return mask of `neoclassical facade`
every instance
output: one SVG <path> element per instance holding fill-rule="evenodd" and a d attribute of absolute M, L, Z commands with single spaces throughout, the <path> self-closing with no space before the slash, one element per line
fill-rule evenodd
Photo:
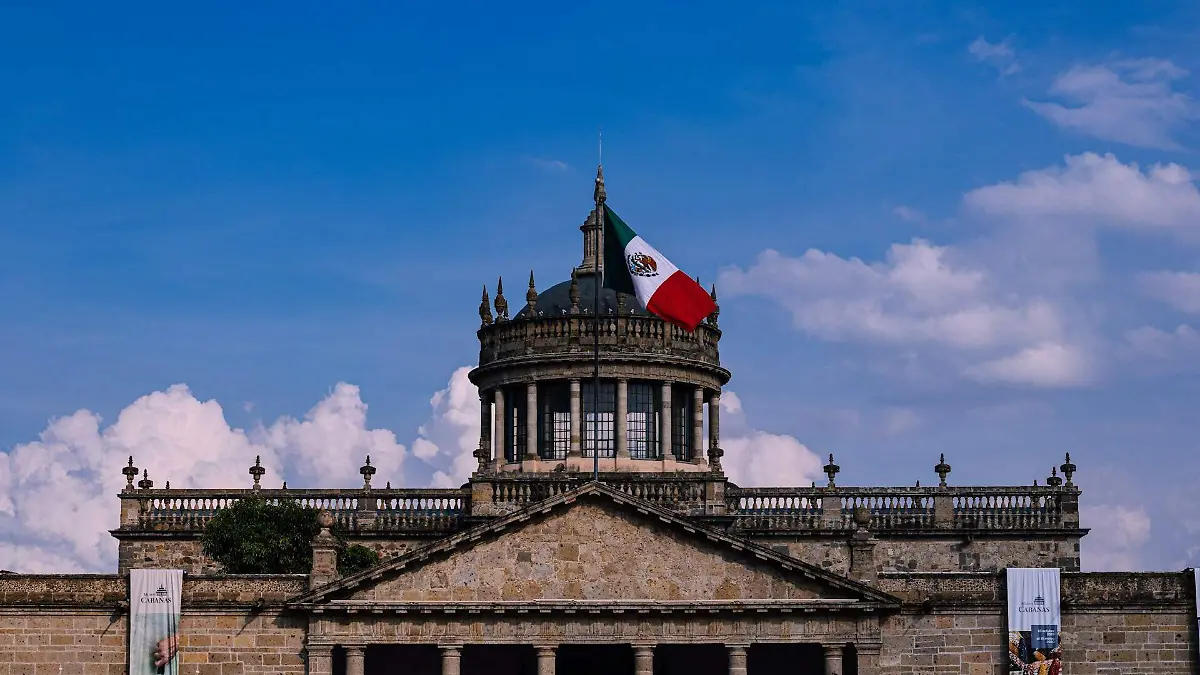
<path fill-rule="evenodd" d="M 119 569 L 112 575 L 0 575 L 0 673 L 125 673 L 129 569 L 152 567 L 183 569 L 182 674 L 307 673 L 313 675 L 634 673 L 638 675 L 807 673 L 850 674 L 942 672 L 978 675 L 1007 672 L 1004 571 L 1008 567 L 1057 567 L 1063 571 L 1062 640 L 1070 673 L 1196 673 L 1195 591 L 1189 573 L 1080 573 L 1079 490 L 1070 456 L 1025 486 L 956 487 L 945 457 L 931 463 L 930 481 L 910 487 L 847 487 L 836 482 L 841 469 L 830 456 L 823 485 L 747 488 L 730 482 L 722 470 L 720 395 L 731 374 L 721 365 L 716 311 L 694 333 L 678 329 L 641 310 L 633 298 L 607 290 L 597 292 L 599 223 L 593 211 L 582 226 L 584 256 L 566 280 L 538 292 L 532 272 L 522 306 L 511 312 L 501 283 L 480 303 L 479 362 L 469 377 L 479 388 L 481 429 L 474 472 L 460 489 L 379 488 L 368 457 L 359 488 L 267 489 L 256 461 L 248 488 L 187 491 L 160 487 L 130 458 L 120 502 Z M 323 531 L 313 541 L 313 567 L 307 576 L 227 576 L 203 554 L 198 538 L 214 512 L 251 494 L 299 501 L 322 511 Z M 352 575 L 338 571 L 334 532 L 381 552 L 380 565 Z M 602 173 L 597 175 L 594 202 L 606 200 Z"/>

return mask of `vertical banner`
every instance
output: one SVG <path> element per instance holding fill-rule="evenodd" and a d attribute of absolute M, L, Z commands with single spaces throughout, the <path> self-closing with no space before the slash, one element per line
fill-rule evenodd
<path fill-rule="evenodd" d="M 1060 570 L 1056 568 L 1008 568 L 1007 575 L 1009 650 L 1009 675 L 1058 675 L 1062 672 L 1060 638 L 1061 619 L 1060 608 Z"/>
<path fill-rule="evenodd" d="M 180 605 L 183 571 L 158 569 L 132 569 L 130 576 L 129 675 L 178 675 L 179 670 L 178 645 L 178 628 L 181 614 Z"/>

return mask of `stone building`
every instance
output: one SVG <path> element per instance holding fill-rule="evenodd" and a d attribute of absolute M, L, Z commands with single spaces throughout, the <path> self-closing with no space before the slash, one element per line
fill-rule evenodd
<path fill-rule="evenodd" d="M 1067 673 L 1196 673 L 1195 589 L 1187 573 L 1080 573 L 1079 489 L 1071 459 L 1025 486 L 962 487 L 951 484 L 951 465 L 939 457 L 927 487 L 847 487 L 836 483 L 839 467 L 830 456 L 823 485 L 754 488 L 735 485 L 722 472 L 719 394 L 731 375 L 720 362 L 718 312 L 690 333 L 641 311 L 632 297 L 597 290 L 599 223 L 593 211 L 583 225 L 584 256 L 567 280 L 538 293 L 531 273 L 524 304 L 511 315 L 501 284 L 480 302 L 479 364 L 470 374 L 480 393 L 481 432 L 475 473 L 457 489 L 379 488 L 368 457 L 361 487 L 350 489 L 267 489 L 256 461 L 247 489 L 187 490 L 160 487 L 130 459 L 120 500 L 119 569 L 108 575 L 0 575 L 0 675 L 127 672 L 128 570 L 147 567 L 183 569 L 182 674 L 290 673 L 320 675 L 625 673 L 675 675 L 798 673 L 1007 673 L 1004 568 L 1055 567 L 1062 569 L 1063 641 Z M 314 541 L 314 566 L 307 576 L 225 576 L 202 552 L 198 536 L 216 511 L 250 494 L 298 501 L 321 510 L 324 530 Z M 358 574 L 339 575 L 331 534 L 380 550 L 382 563 Z M 606 199 L 601 173 L 593 195 L 598 205 Z"/>

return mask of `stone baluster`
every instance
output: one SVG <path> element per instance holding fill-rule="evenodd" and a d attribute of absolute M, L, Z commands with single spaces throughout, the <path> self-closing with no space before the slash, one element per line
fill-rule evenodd
<path fill-rule="evenodd" d="M 634 645 L 634 675 L 653 675 L 654 653 L 654 645 Z"/>
<path fill-rule="evenodd" d="M 615 456 L 619 458 L 629 458 L 630 454 L 628 446 L 627 423 L 628 399 L 628 380 L 621 378 L 616 381 L 616 408 L 614 418 L 614 425 L 616 449 Z"/>
<path fill-rule="evenodd" d="M 455 645 L 451 646 L 441 646 L 441 657 L 442 664 L 441 675 L 460 675 L 461 667 L 461 646 Z"/>
<path fill-rule="evenodd" d="M 747 675 L 747 645 L 728 645 L 728 671 L 729 675 Z"/>
<path fill-rule="evenodd" d="M 360 645 L 345 646 L 346 664 L 346 675 L 365 675 L 365 647 Z"/>
<path fill-rule="evenodd" d="M 556 648 L 553 646 L 536 646 L 537 670 L 537 675 L 555 675 L 556 665 Z"/>
<path fill-rule="evenodd" d="M 526 389 L 526 446 L 524 460 L 531 461 L 538 459 L 538 401 L 537 397 L 538 393 L 537 382 L 528 382 Z"/>
<path fill-rule="evenodd" d="M 496 467 L 498 471 L 506 463 L 505 450 L 506 445 L 505 402 L 503 389 L 498 387 L 494 393 L 494 417 L 493 434 L 495 441 Z"/>
<path fill-rule="evenodd" d="M 570 439 L 569 456 L 574 457 L 581 457 L 582 405 L 581 382 L 578 378 L 570 380 Z"/>

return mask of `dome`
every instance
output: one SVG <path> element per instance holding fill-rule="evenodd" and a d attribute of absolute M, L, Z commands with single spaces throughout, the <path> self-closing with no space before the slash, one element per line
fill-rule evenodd
<path fill-rule="evenodd" d="M 515 315 L 515 319 L 529 318 L 534 315 L 545 316 L 561 316 L 570 313 L 571 305 L 570 291 L 571 280 L 559 283 L 538 294 L 532 315 L 527 305 Z M 618 295 L 624 296 L 625 311 L 632 315 L 653 316 L 649 312 L 642 308 L 634 296 L 601 287 L 599 299 L 601 314 L 613 314 L 617 313 Z M 591 273 L 578 275 L 577 279 L 580 311 L 592 316 L 596 277 Z"/>

